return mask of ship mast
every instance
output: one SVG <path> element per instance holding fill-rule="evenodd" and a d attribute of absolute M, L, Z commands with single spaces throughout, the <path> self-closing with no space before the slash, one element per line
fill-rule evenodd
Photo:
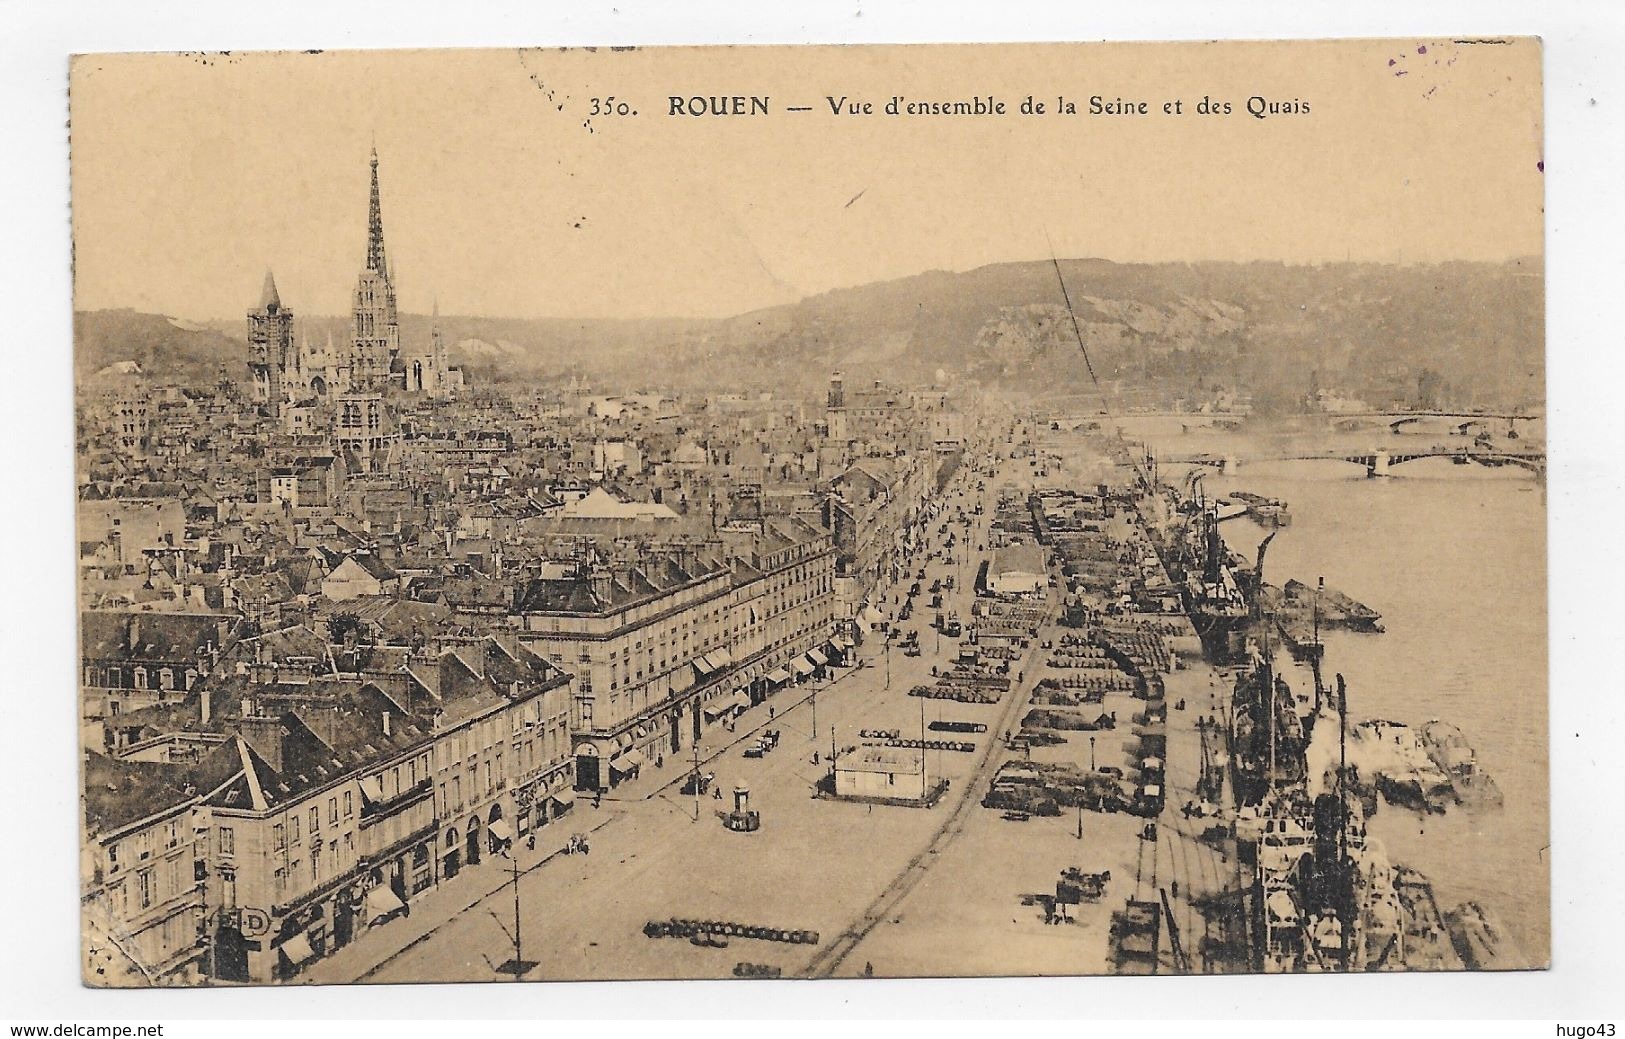
<path fill-rule="evenodd" d="M 1338 672 L 1336 679 L 1339 719 L 1339 762 L 1338 785 L 1339 813 L 1339 869 L 1340 875 L 1339 894 L 1344 895 L 1345 903 L 1340 909 L 1342 924 L 1342 959 L 1345 972 L 1349 969 L 1351 954 L 1350 948 L 1354 889 L 1352 871 L 1347 849 L 1348 813 L 1346 793 L 1347 759 L 1346 753 L 1347 717 L 1346 686 L 1342 674 Z"/>
<path fill-rule="evenodd" d="M 1276 790 L 1277 744 L 1277 700 L 1273 670 L 1269 655 L 1267 627 L 1265 631 L 1264 662 L 1264 671 L 1265 701 L 1268 713 L 1269 735 L 1269 765 L 1267 777 L 1267 791 L 1269 804 L 1273 805 L 1273 796 Z"/>
<path fill-rule="evenodd" d="M 1319 577 L 1313 603 L 1313 647 L 1311 651 L 1311 665 L 1315 690 L 1315 712 L 1318 717 L 1322 706 L 1323 685 L 1321 671 L 1321 663 L 1322 649 L 1320 641 L 1320 604 L 1324 586 L 1324 575 Z"/>

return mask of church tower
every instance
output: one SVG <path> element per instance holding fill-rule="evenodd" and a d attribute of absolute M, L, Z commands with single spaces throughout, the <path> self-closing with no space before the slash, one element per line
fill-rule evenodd
<path fill-rule="evenodd" d="M 439 324 L 438 300 L 434 305 L 433 319 L 431 329 L 432 357 L 436 383 L 435 388 L 436 392 L 444 392 L 449 370 L 449 361 L 443 336 Z"/>
<path fill-rule="evenodd" d="M 837 371 L 831 375 L 827 397 L 826 418 L 829 436 L 832 440 L 843 443 L 848 439 L 847 406 L 843 372 Z"/>
<path fill-rule="evenodd" d="M 248 363 L 252 386 L 252 398 L 255 403 L 267 405 L 273 417 L 278 415 L 285 397 L 284 377 L 293 349 L 293 313 L 282 306 L 272 273 L 268 270 L 265 276 L 259 306 L 247 313 Z"/>
<path fill-rule="evenodd" d="M 381 390 L 389 384 L 393 369 L 398 366 L 399 336 L 395 288 L 386 255 L 381 214 L 377 153 L 375 148 L 371 156 L 371 180 L 366 261 L 353 294 L 351 351 L 348 360 L 350 389 L 359 390 Z"/>

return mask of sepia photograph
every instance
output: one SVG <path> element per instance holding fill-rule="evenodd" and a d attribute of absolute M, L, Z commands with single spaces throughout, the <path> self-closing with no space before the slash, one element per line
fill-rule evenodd
<path fill-rule="evenodd" d="M 93 989 L 598 981 L 1314 974 L 1547 970 L 1553 959 L 1548 699 L 1546 294 L 1542 42 L 1531 36 L 1314 41 L 77 53 L 68 72 L 73 298 L 80 978 Z"/>

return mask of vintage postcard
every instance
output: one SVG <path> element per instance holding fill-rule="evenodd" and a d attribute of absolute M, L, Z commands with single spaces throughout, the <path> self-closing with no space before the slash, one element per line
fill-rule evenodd
<path fill-rule="evenodd" d="M 1441 38 L 1357 41 L 78 55 L 71 69 L 84 982 L 109 987 L 417 982 L 1498 970 L 1546 967 L 1549 945 L 1542 70 L 1537 39 Z"/>

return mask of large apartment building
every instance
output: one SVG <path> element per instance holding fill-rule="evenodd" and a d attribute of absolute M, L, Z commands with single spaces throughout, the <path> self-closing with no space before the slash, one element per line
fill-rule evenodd
<path fill-rule="evenodd" d="M 318 673 L 263 652 L 198 693 L 201 710 L 186 731 L 123 747 L 118 758 L 92 757 L 86 771 L 87 830 L 84 893 L 87 920 L 86 975 L 104 984 L 143 983 L 135 974 L 261 982 L 290 976 L 374 926 L 385 926 L 417 894 L 483 861 L 491 852 L 555 817 L 573 802 L 568 723 L 572 677 L 520 645 L 486 636 L 423 655 L 392 646 L 336 652 Z"/>
<path fill-rule="evenodd" d="M 516 598 L 516 619 L 529 645 L 556 665 L 577 674 L 572 724 L 578 788 L 603 791 L 649 761 L 680 754 L 701 736 L 705 722 L 751 702 L 814 666 L 806 655 L 826 650 L 833 633 L 834 548 L 829 531 L 796 517 L 775 517 L 722 529 L 718 539 L 651 542 L 618 556 L 595 555 L 523 583 Z"/>

